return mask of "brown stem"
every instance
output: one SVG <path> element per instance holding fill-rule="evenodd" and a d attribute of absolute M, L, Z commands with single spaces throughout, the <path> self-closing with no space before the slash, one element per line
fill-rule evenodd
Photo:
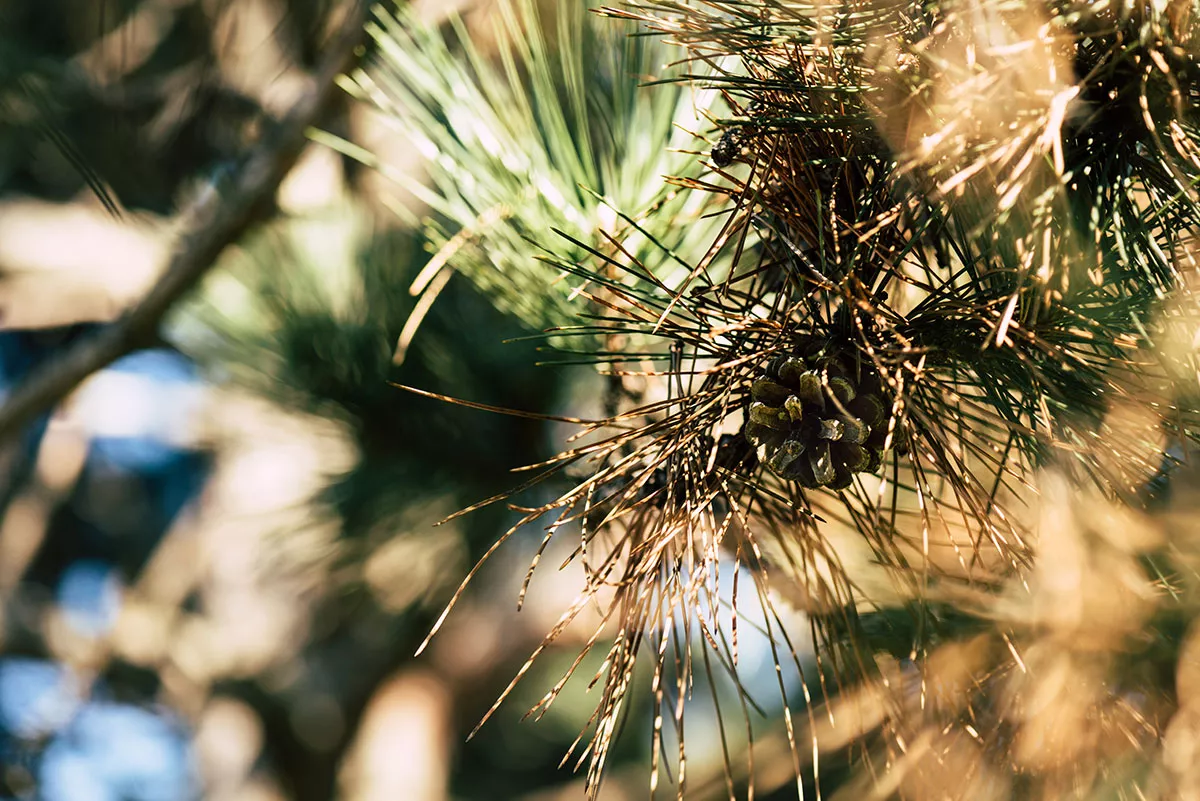
<path fill-rule="evenodd" d="M 153 340 L 162 317 L 208 272 L 224 249 L 237 240 L 269 210 L 279 184 L 291 170 L 307 141 L 307 130 L 315 123 L 336 93 L 336 78 L 351 64 L 361 44 L 369 7 L 369 0 L 348 0 L 343 20 L 316 75 L 314 89 L 299 100 L 279 124 L 267 132 L 226 187 L 205 193 L 184 213 L 187 220 L 167 268 L 158 282 L 135 306 L 113 324 L 62 353 L 17 386 L 0 410 L 0 443 L 12 437 L 39 414 L 54 406 L 90 375 Z"/>

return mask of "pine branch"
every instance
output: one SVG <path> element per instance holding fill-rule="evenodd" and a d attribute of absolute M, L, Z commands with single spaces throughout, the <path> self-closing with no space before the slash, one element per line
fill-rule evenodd
<path fill-rule="evenodd" d="M 12 437 L 34 418 L 64 398 L 87 377 L 152 340 L 162 319 L 216 262 L 222 252 L 268 212 L 279 185 L 293 167 L 308 140 L 308 129 L 314 125 L 337 92 L 335 79 L 350 67 L 361 43 L 370 5 L 366 0 L 348 0 L 340 28 L 327 48 L 327 54 L 314 79 L 314 86 L 275 127 L 269 130 L 235 175 L 199 197 L 183 215 L 187 220 L 165 273 L 141 301 L 115 323 L 46 364 L 13 392 L 0 410 L 0 442 Z"/>

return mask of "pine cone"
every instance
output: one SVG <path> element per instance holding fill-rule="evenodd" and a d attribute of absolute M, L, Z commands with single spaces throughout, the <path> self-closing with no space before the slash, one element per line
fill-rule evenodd
<path fill-rule="evenodd" d="M 852 359 L 819 353 L 811 356 L 790 356 L 775 360 L 765 375 L 752 383 L 744 437 L 758 448 L 760 459 L 780 478 L 799 481 L 803 487 L 840 490 L 849 486 L 855 473 L 875 471 L 881 463 L 887 431 L 886 407 L 878 374 Z"/>

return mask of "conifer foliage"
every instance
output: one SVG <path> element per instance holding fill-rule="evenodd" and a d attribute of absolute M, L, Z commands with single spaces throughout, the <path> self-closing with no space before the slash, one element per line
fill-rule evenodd
<path fill-rule="evenodd" d="M 737 673 L 737 600 L 731 626 L 718 624 L 720 571 L 730 558 L 766 614 L 777 660 L 796 662 L 807 679 L 808 724 L 790 712 L 784 720 L 800 793 L 821 745 L 814 699 L 886 697 L 865 729 L 860 790 L 914 797 L 1054 797 L 1111 788 L 1124 797 L 1169 797 L 1173 773 L 1153 761 L 1177 699 L 1163 681 L 1193 600 L 1177 553 L 1147 507 L 1195 436 L 1195 397 L 1194 333 L 1195 233 L 1200 222 L 1197 17 L 1191 2 L 1034 2 L 1030 0 L 795 2 L 780 0 L 629 0 L 584 22 L 638 34 L 658 56 L 638 103 L 684 88 L 706 98 L 708 140 L 663 181 L 661 196 L 628 193 L 605 231 L 511 228 L 538 243 L 526 255 L 568 287 L 544 336 L 562 352 L 587 351 L 604 372 L 657 387 L 602 420 L 580 422 L 585 436 L 524 485 L 582 475 L 551 503 L 527 510 L 521 526 L 543 521 L 546 538 L 574 536 L 587 581 L 547 643 L 598 602 L 604 611 L 587 648 L 605 649 L 599 707 L 581 749 L 595 793 L 639 661 L 648 663 L 657 700 L 651 786 L 659 782 L 664 725 L 683 735 L 686 698 L 702 674 Z M 1088 692 L 1072 709 L 1093 750 L 1039 761 L 1034 742 L 1068 738 L 1023 705 L 1046 688 L 1046 675 L 1083 663 L 1078 642 L 1060 664 L 1054 645 L 1080 628 L 1038 617 L 1056 558 L 1069 550 L 1088 571 L 1113 570 L 1145 605 L 1119 634 L 1098 644 Z M 800 664 L 795 633 L 783 631 L 769 590 L 786 587 L 815 622 L 816 672 Z M 1137 630 L 1164 646 L 1159 670 L 1132 671 L 1117 656 Z M 1110 518 L 1051 511 L 1076 492 L 1088 493 Z M 956 780 L 934 790 L 913 779 L 930 758 Z M 497 261 L 447 262 L 469 274 L 511 267 L 512 247 Z M 638 147 L 678 147 L 665 127 L 638 138 Z M 869 564 L 847 562 L 847 537 L 867 545 Z M 1088 579 L 1081 582 L 1078 613 L 1098 614 Z M 681 744 L 672 776 L 684 795 L 689 772 Z M 386 53 L 377 74 L 394 75 L 399 58 Z M 727 752 L 725 770 L 731 796 L 739 774 Z M 1133 544 L 1119 539 L 1135 529 L 1158 532 Z M 555 93 L 544 87 L 535 106 L 543 116 Z M 1112 743 L 1119 729 L 1143 762 Z M 552 703 L 579 661 L 542 702 Z M 684 207 L 712 213 L 683 219 Z M 860 570 L 887 576 L 881 587 Z"/>

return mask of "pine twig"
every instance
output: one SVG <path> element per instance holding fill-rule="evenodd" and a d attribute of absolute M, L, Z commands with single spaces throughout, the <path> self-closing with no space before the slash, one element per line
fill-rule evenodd
<path fill-rule="evenodd" d="M 349 67 L 362 42 L 370 4 L 369 0 L 349 0 L 340 27 L 326 49 L 326 56 L 316 74 L 314 88 L 302 97 L 281 121 L 266 133 L 235 175 L 214 190 L 204 192 L 183 215 L 187 220 L 166 270 L 153 288 L 128 312 L 111 325 L 50 361 L 14 390 L 0 410 L 0 442 L 6 441 L 42 412 L 54 406 L 92 374 L 152 340 L 164 315 L 192 288 L 215 263 L 226 247 L 239 239 L 269 208 L 277 189 L 295 163 L 308 140 L 307 131 L 316 122 L 337 91 L 336 78 Z"/>

